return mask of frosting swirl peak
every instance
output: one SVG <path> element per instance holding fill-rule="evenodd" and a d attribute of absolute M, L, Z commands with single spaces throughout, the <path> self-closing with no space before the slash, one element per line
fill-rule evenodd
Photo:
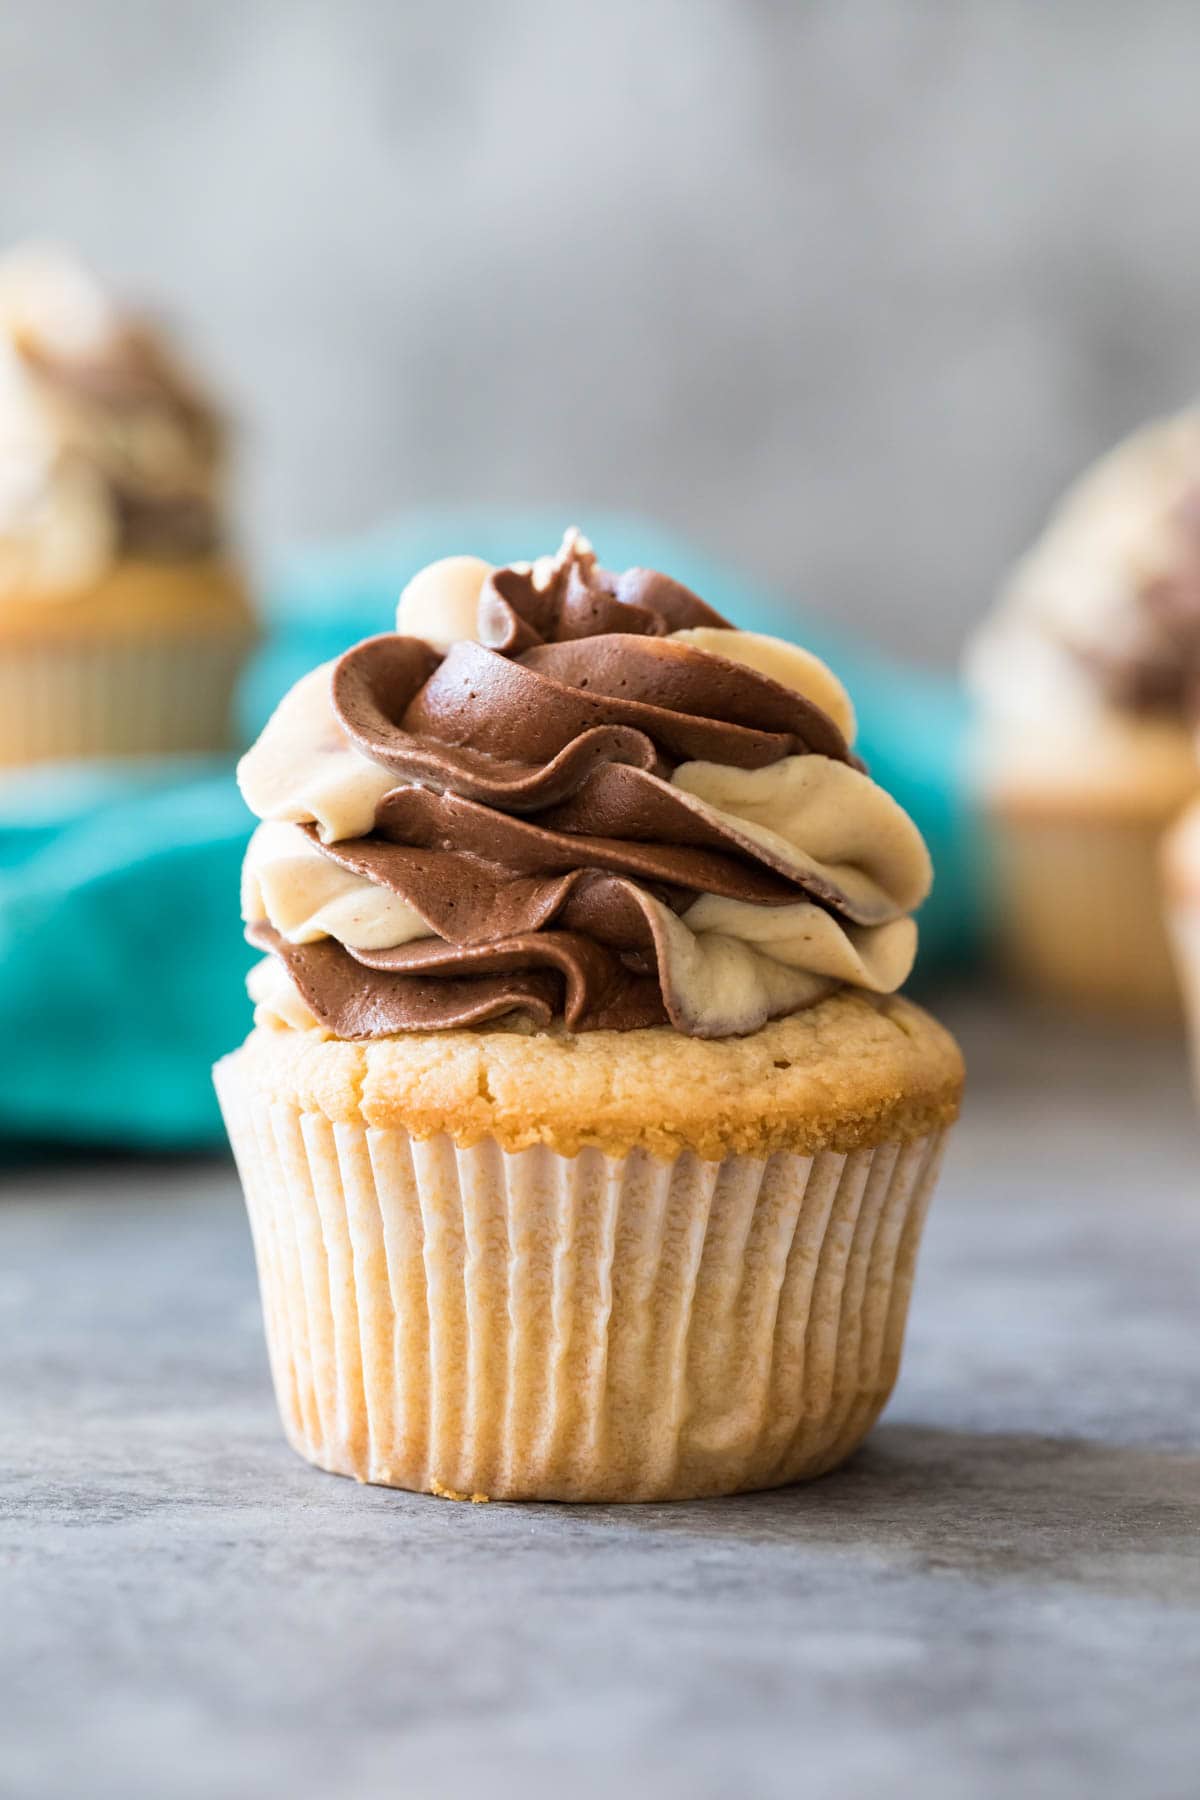
<path fill-rule="evenodd" d="M 587 541 L 570 531 L 556 557 L 495 570 L 473 558 L 453 558 L 422 571 L 401 596 L 397 633 L 371 638 L 296 685 L 238 771 L 246 800 L 263 821 L 247 856 L 242 899 L 250 939 L 274 958 L 251 979 L 261 1013 L 284 1023 L 317 1023 L 341 1038 L 466 1026 L 501 1019 L 537 1028 L 630 1029 L 665 1023 L 697 1036 L 741 1034 L 817 1000 L 844 981 L 881 993 L 901 985 L 916 951 L 911 913 L 930 886 L 929 860 L 914 826 L 852 756 L 853 710 L 833 675 L 801 649 L 736 630 L 684 586 L 651 570 L 603 571 Z"/>

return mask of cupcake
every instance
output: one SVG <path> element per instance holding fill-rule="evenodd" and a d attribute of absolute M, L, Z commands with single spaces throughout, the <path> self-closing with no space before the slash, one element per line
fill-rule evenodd
<path fill-rule="evenodd" d="M 401 596 L 397 626 L 305 677 L 285 698 L 238 771 L 244 796 L 261 821 L 246 856 L 242 899 L 249 940 L 267 954 L 250 976 L 255 1029 L 215 1074 L 251 1217 L 274 1382 L 288 1439 L 312 1463 L 359 1479 L 444 1495 L 593 1501 L 686 1498 L 782 1484 L 830 1470 L 860 1444 L 895 1382 L 921 1224 L 963 1081 L 950 1035 L 896 992 L 910 970 L 930 867 L 919 832 L 854 757 L 852 704 L 831 672 L 799 647 L 737 630 L 682 585 L 644 568 L 610 574 L 573 531 L 554 557 L 498 569 L 466 555 L 431 565 Z"/>
<path fill-rule="evenodd" d="M 1200 661 L 1200 413 L 1187 413 L 1144 428 L 1106 457 L 1072 490 L 1021 565 L 969 653 L 967 673 L 980 710 L 976 778 L 994 833 L 1001 946 L 1013 971 L 1036 992 L 1118 1013 L 1169 1018 L 1178 1011 L 1178 990 L 1162 920 L 1158 858 L 1164 829 L 1199 786 L 1193 732 Z"/>
<path fill-rule="evenodd" d="M 217 750 L 229 747 L 231 690 L 255 633 L 245 586 L 228 548 L 224 515 L 225 430 L 216 413 L 156 330 L 120 309 L 90 274 L 62 252 L 25 249 L 0 260 L 0 766 L 57 758 Z"/>

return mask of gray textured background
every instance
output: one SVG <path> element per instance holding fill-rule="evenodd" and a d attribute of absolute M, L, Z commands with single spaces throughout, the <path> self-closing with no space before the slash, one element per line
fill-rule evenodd
<path fill-rule="evenodd" d="M 1193 200 L 1200 149 L 1200 9 L 1184 3 L 770 4 L 768 0 L 607 0 L 606 5 L 474 0 L 8 0 L 0 10 L 0 234 L 66 234 L 134 289 L 159 294 L 227 385 L 249 425 L 247 522 L 260 547 L 357 525 L 416 501 L 494 499 L 637 508 L 683 528 L 811 602 L 870 624 L 890 643 L 946 659 L 1061 480 L 1114 435 L 1197 385 L 1200 254 Z"/>

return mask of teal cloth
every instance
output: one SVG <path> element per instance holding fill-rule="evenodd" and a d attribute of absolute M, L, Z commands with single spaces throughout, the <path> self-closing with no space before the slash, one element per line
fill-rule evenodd
<path fill-rule="evenodd" d="M 210 1064 L 242 1038 L 250 1020 L 243 979 L 254 956 L 242 942 L 237 913 L 239 864 L 252 823 L 240 801 L 230 761 L 207 759 L 76 766 L 14 773 L 0 783 L 0 1041 L 5 1047 L 0 1095 L 0 1138 L 176 1150 L 209 1147 L 223 1136 L 211 1088 Z M 669 534 L 642 522 L 589 516 L 589 529 L 609 566 L 637 564 L 666 568 L 743 626 L 799 639 L 829 661 L 847 683 L 859 711 L 861 750 L 873 773 L 913 815 L 930 845 L 937 870 L 936 890 L 921 914 L 921 970 L 971 956 L 977 946 L 980 902 L 973 824 L 960 782 L 964 705 L 953 683 L 865 652 Z M 537 554 L 558 539 L 559 519 L 444 513 L 299 555 L 283 565 L 267 591 L 269 638 L 243 684 L 239 718 L 249 739 L 292 680 L 364 635 L 390 628 L 398 591 L 412 572 L 433 558 L 467 548 L 497 563 Z"/>

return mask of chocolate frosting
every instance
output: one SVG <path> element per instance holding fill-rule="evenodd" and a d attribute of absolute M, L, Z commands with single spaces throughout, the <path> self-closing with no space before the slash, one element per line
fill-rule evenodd
<path fill-rule="evenodd" d="M 751 771 L 806 754 L 854 764 L 844 736 L 827 714 L 799 693 L 744 665 L 666 637 L 679 628 L 727 623 L 681 584 L 642 568 L 617 576 L 598 568 L 590 551 L 571 541 L 548 575 L 516 567 L 492 572 L 479 594 L 478 642 L 456 641 L 444 657 L 421 639 L 386 633 L 354 647 L 333 667 L 330 690 L 336 722 L 357 751 L 398 778 L 376 807 L 372 831 L 330 844 L 305 827 L 314 852 L 407 903 L 430 933 L 386 950 L 350 949 L 332 939 L 294 945 L 263 921 L 249 925 L 250 940 L 279 958 L 316 1019 L 342 1039 L 474 1025 L 521 1013 L 539 1027 L 560 1018 L 570 1030 L 690 1024 L 664 979 L 666 922 L 704 893 L 767 908 L 811 900 L 856 924 L 880 922 L 831 880 L 800 870 L 781 848 L 702 804 L 667 779 L 682 761 L 700 761 Z"/>
<path fill-rule="evenodd" d="M 603 764 L 627 764 L 662 776 L 682 761 L 699 760 L 746 768 L 765 767 L 786 755 L 813 752 L 849 761 L 846 742 L 829 717 L 799 695 L 756 672 L 679 643 L 608 632 L 590 639 L 538 645 L 511 658 L 473 642 L 456 642 L 442 660 L 421 640 L 391 634 L 370 639 L 345 654 L 335 668 L 332 684 L 335 711 L 348 736 L 365 756 L 403 777 L 516 811 L 531 811 L 573 795 L 591 772 Z"/>
<path fill-rule="evenodd" d="M 540 588 L 531 569 L 509 568 L 494 570 L 483 585 L 478 614 L 479 642 L 510 656 L 539 644 L 571 641 L 607 633 L 659 636 L 667 632 L 696 626 L 727 627 L 727 620 L 681 584 L 656 571 L 634 567 L 617 576 L 598 568 L 593 559 L 573 558 L 559 578 Z"/>

